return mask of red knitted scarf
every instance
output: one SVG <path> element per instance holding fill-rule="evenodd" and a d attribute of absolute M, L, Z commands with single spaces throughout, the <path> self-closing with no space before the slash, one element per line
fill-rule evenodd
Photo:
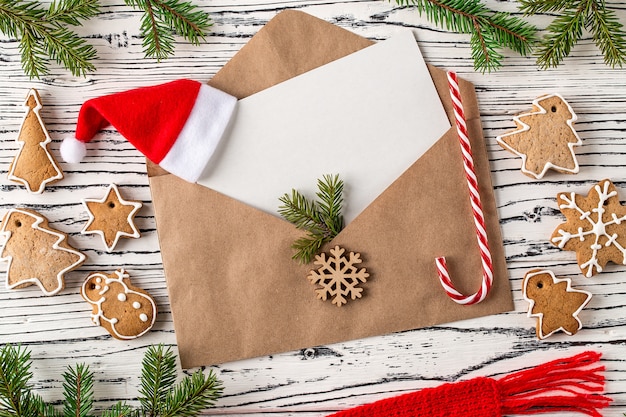
<path fill-rule="evenodd" d="M 604 378 L 601 374 L 605 367 L 598 364 L 601 354 L 594 352 L 586 352 L 575 356 L 550 362 L 497 379 L 482 377 L 455 383 L 447 383 L 437 387 L 429 388 L 335 413 L 328 417 L 452 417 L 466 415 L 476 417 L 499 417 L 515 414 L 533 414 L 562 411 L 579 412 L 595 417 L 601 417 L 599 410 L 609 405 L 612 399 L 600 394 L 604 387 Z"/>

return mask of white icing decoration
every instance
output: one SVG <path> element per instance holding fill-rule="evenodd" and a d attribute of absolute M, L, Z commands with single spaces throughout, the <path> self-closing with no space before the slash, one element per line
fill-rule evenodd
<path fill-rule="evenodd" d="M 97 290 L 101 289 L 101 286 L 99 285 L 95 285 L 95 289 Z"/>
<path fill-rule="evenodd" d="M 123 199 L 120 194 L 118 188 L 115 184 L 110 184 L 109 189 L 105 196 L 101 199 L 83 199 L 82 202 L 89 215 L 89 219 L 87 223 L 81 231 L 81 234 L 96 234 L 100 235 L 106 247 L 107 252 L 111 252 L 121 237 L 139 238 L 140 234 L 134 223 L 134 219 L 133 218 L 136 212 L 142 207 L 142 203 L 135 201 L 128 201 Z M 133 208 L 128 215 L 127 221 L 133 232 L 134 233 L 129 233 L 118 230 L 114 240 L 110 246 L 107 245 L 103 230 L 87 230 L 87 229 L 95 219 L 87 204 L 88 202 L 97 203 L 102 203 L 106 202 L 111 192 L 115 192 L 118 203 L 127 206 L 133 206 Z"/>
<path fill-rule="evenodd" d="M 19 209 L 11 209 L 5 214 L 0 231 L 0 235 L 3 239 L 2 247 L 0 251 L 1 255 L 4 251 L 5 247 L 11 237 L 11 231 L 5 229 L 12 213 L 20 213 L 31 217 L 36 220 L 31 226 L 32 228 L 57 237 L 58 239 L 52 245 L 52 249 L 68 252 L 78 256 L 78 260 L 74 263 L 68 266 L 57 273 L 57 285 L 55 289 L 51 291 L 47 291 L 40 281 L 39 277 L 35 277 L 19 281 L 9 286 L 9 273 L 13 258 L 12 256 L 0 257 L 0 262 L 8 262 L 5 276 L 7 289 L 12 290 L 19 286 L 27 283 L 36 284 L 46 296 L 56 295 L 64 286 L 63 278 L 65 273 L 70 271 L 83 262 L 87 257 L 79 251 L 59 246 L 65 240 L 67 236 L 56 231 L 43 228 L 39 226 L 44 220 L 43 216 L 38 216 L 31 212 Z"/>
<path fill-rule="evenodd" d="M 594 269 L 598 272 L 602 272 L 602 268 L 599 264 L 598 259 L 598 251 L 603 248 L 599 243 L 600 236 L 608 239 L 604 247 L 613 246 L 621 252 L 623 256 L 623 263 L 626 264 L 626 249 L 619 244 L 616 240 L 618 236 L 615 234 L 609 235 L 606 231 L 607 226 L 615 224 L 619 225 L 622 221 L 626 219 L 626 215 L 618 218 L 613 212 L 611 221 L 605 222 L 602 217 L 605 211 L 604 204 L 608 199 L 617 195 L 617 191 L 608 192 L 610 181 L 604 181 L 602 189 L 598 183 L 594 188 L 598 195 L 598 200 L 597 207 L 591 210 L 596 216 L 581 209 L 576 202 L 574 191 L 568 196 L 563 193 L 560 197 L 566 203 L 559 206 L 562 210 L 564 208 L 577 210 L 581 215 L 581 220 L 585 220 L 588 224 L 584 227 L 579 227 L 576 234 L 572 234 L 561 229 L 558 230 L 559 236 L 552 238 L 552 242 L 556 244 L 562 250 L 569 240 L 573 238 L 579 238 L 580 241 L 584 241 L 586 236 L 595 235 L 595 238 L 589 247 L 592 251 L 591 257 L 585 262 L 579 265 L 586 277 L 592 277 Z"/>
<path fill-rule="evenodd" d="M 103 282 L 102 281 L 102 278 L 98 277 L 97 279 L 96 277 L 96 282 L 99 283 Z"/>
<path fill-rule="evenodd" d="M 102 320 L 106 321 L 111 324 L 111 328 L 113 332 L 118 338 L 126 340 L 133 339 L 141 336 L 149 331 L 155 323 L 156 315 L 156 306 L 153 300 L 144 294 L 130 289 L 122 280 L 130 277 L 123 269 L 115 271 L 117 277 L 113 278 L 108 277 L 100 273 L 92 274 L 83 284 L 82 291 L 85 295 L 86 286 L 91 277 L 96 276 L 100 277 L 104 280 L 105 284 L 109 284 L 115 283 L 123 286 L 124 293 L 118 293 L 118 301 L 122 294 L 126 300 L 126 294 L 135 294 L 147 300 L 151 307 L 152 313 L 150 324 L 144 331 L 136 335 L 123 335 L 118 332 L 115 326 L 120 320 L 114 317 L 110 318 L 105 316 L 102 310 L 102 303 L 106 301 L 106 297 L 102 297 L 96 302 L 87 300 L 91 304 L 97 307 L 96 313 L 92 315 L 92 321 L 99 326 Z M 141 321 L 146 322 L 150 319 L 147 314 L 143 313 L 139 317 Z M 134 308 L 140 308 L 141 304 L 136 301 L 132 303 Z M 106 285 L 106 291 L 110 288 Z M 139 303 L 139 307 L 135 306 Z"/>
<path fill-rule="evenodd" d="M 119 293 L 117 297 L 120 302 L 125 302 L 127 299 L 126 294 L 124 293 Z"/>
<path fill-rule="evenodd" d="M 47 149 L 47 145 L 53 141 L 51 139 L 39 112 L 43 107 L 34 89 L 30 89 L 23 106 L 26 110 L 26 111 L 23 117 L 21 126 L 15 141 L 19 144 L 19 149 L 14 159 L 15 162 L 20 156 L 25 144 L 23 142 L 17 142 L 23 128 L 30 109 L 28 105 L 28 99 L 32 96 L 35 100 L 37 104 L 32 111 L 36 116 L 41 127 L 45 135 L 45 141 L 40 143 L 40 146 L 47 152 L 45 152 L 56 173 L 53 177 L 48 178 L 42 181 L 38 190 L 31 190 L 28 182 L 23 178 L 18 177 L 13 174 L 17 164 L 12 162 L 8 175 L 8 179 L 22 183 L 26 188 L 28 192 L 36 194 L 42 194 L 46 185 L 51 182 L 57 180 L 62 179 L 63 175 L 57 163 Z"/>
<path fill-rule="evenodd" d="M 135 301 L 133 304 L 133 308 L 137 309 L 141 308 L 141 304 L 139 302 Z"/>

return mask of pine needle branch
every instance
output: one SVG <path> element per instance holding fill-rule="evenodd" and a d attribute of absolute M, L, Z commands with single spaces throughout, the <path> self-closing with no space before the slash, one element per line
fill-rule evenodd
<path fill-rule="evenodd" d="M 144 52 L 147 57 L 156 58 L 159 62 L 174 53 L 174 32 L 196 45 L 198 44 L 200 39 L 204 39 L 207 30 L 212 25 L 208 15 L 189 2 L 178 0 L 125 0 L 126 4 L 134 8 L 144 11 L 141 24 L 141 31 L 144 38 L 143 42 Z"/>
<path fill-rule="evenodd" d="M 93 401 L 93 374 L 85 364 L 77 364 L 75 368 L 69 367 L 63 375 L 65 382 L 63 383 L 65 404 L 64 407 L 64 417 L 88 417 L 92 409 Z"/>
<path fill-rule="evenodd" d="M 29 382 L 32 377 L 30 369 L 31 365 L 30 353 L 23 348 L 10 345 L 4 345 L 0 351 L 0 417 L 60 417 L 60 414 L 56 412 L 52 406 L 46 404 L 39 395 L 32 393 Z"/>
<path fill-rule="evenodd" d="M 317 180 L 318 190 L 316 194 L 319 200 L 318 202 L 308 200 L 303 194 L 293 189 L 291 195 L 285 194 L 278 199 L 282 204 L 278 209 L 278 213 L 286 220 L 295 225 L 298 229 L 306 231 L 307 235 L 298 239 L 291 247 L 296 251 L 292 258 L 302 263 L 309 263 L 324 243 L 331 241 L 343 228 L 343 218 L 341 214 L 343 202 L 343 182 L 338 175 L 324 175 L 322 179 Z"/>
<path fill-rule="evenodd" d="M 97 0 L 61 0 L 52 2 L 48 10 L 40 8 L 39 2 L 23 0 L 0 0 L 0 31 L 9 36 L 19 39 L 22 65 L 26 74 L 32 78 L 39 77 L 48 73 L 48 57 L 70 71 L 74 75 L 83 75 L 96 69 L 91 62 L 96 56 L 95 49 L 64 25 L 78 25 L 81 21 L 96 15 L 99 7 Z"/>
<path fill-rule="evenodd" d="M 483 72 L 496 70 L 502 66 L 503 55 L 500 50 L 506 47 L 525 57 L 530 53 L 536 40 L 536 27 L 508 13 L 494 11 L 486 7 L 481 0 L 396 0 L 396 3 L 402 6 L 411 6 L 416 8 L 420 14 L 425 14 L 428 19 L 439 26 L 455 32 L 470 34 L 470 46 L 475 69 Z"/>
<path fill-rule="evenodd" d="M 102 413 L 102 417 L 192 417 L 197 415 L 203 410 L 213 405 L 223 392 L 223 386 L 212 371 L 206 375 L 200 370 L 189 376 L 185 376 L 178 385 L 174 385 L 176 378 L 176 357 L 170 348 L 164 349 L 163 344 L 148 349 L 142 363 L 143 367 L 141 378 L 140 401 L 142 408 L 136 409 L 120 401 Z M 29 381 L 32 377 L 30 354 L 26 349 L 5 345 L 0 348 L 0 417 L 90 417 L 93 404 L 93 374 L 87 365 L 81 364 L 71 367 L 63 374 L 64 402 L 63 412 L 58 412 L 52 405 L 48 404 L 38 395 L 33 392 Z"/>
<path fill-rule="evenodd" d="M 626 62 L 626 32 L 622 24 L 618 19 L 614 11 L 607 9 L 606 5 L 604 0 L 521 0 L 520 10 L 527 15 L 555 12 L 559 14 L 546 29 L 547 33 L 541 41 L 537 53 L 537 65 L 544 69 L 558 66 L 582 37 L 584 29 L 591 33 L 594 42 L 603 55 L 605 64 L 611 67 L 622 67 Z"/>
<path fill-rule="evenodd" d="M 142 407 L 149 417 L 157 414 L 162 403 L 166 400 L 167 394 L 172 388 L 176 380 L 176 359 L 174 354 L 169 347 L 165 350 L 163 345 L 149 347 L 144 357 L 142 364 L 141 386 L 139 391 L 140 395 L 139 400 Z"/>
<path fill-rule="evenodd" d="M 196 415 L 201 411 L 213 405 L 223 392 L 223 388 L 220 382 L 211 370 L 206 376 L 201 369 L 191 375 L 185 378 L 175 387 L 169 392 L 159 415 L 162 417 L 192 417 Z"/>

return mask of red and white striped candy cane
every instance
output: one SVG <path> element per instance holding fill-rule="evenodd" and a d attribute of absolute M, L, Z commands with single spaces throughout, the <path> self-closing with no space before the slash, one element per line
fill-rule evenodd
<path fill-rule="evenodd" d="M 479 192 L 467 127 L 456 73 L 448 72 L 447 74 L 454 111 L 458 136 L 463 156 L 463 161 L 470 197 L 476 231 L 477 240 L 480 250 L 482 265 L 482 281 L 480 289 L 474 294 L 467 296 L 456 290 L 451 280 L 444 257 L 438 257 L 435 261 L 440 281 L 448 296 L 457 303 L 465 305 L 475 304 L 483 300 L 491 289 L 493 281 L 493 268 Z"/>

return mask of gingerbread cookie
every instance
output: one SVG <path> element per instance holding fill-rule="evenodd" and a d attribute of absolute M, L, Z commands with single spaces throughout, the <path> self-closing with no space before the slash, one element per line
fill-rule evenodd
<path fill-rule="evenodd" d="M 533 101 L 533 111 L 513 117 L 517 126 L 516 130 L 497 137 L 497 142 L 505 149 L 521 157 L 522 161 L 521 172 L 535 179 L 541 179 L 549 168 L 564 173 L 578 173 L 579 167 L 573 147 L 583 144 L 572 124 L 578 119 L 568 103 L 559 94 L 551 94 L 540 97 Z"/>
<path fill-rule="evenodd" d="M 155 323 L 157 312 L 156 303 L 147 291 L 131 285 L 129 276 L 123 268 L 109 275 L 99 272 L 90 274 L 81 287 L 81 296 L 92 305 L 92 320 L 94 324 L 104 327 L 113 337 L 123 340 L 133 339 L 141 336 L 149 331 Z"/>
<path fill-rule="evenodd" d="M 0 260 L 9 262 L 6 277 L 6 284 L 8 289 L 16 289 L 26 287 L 34 284 L 39 286 L 45 295 L 53 295 L 61 291 L 64 287 L 64 275 L 68 272 L 75 269 L 83 263 L 86 257 L 67 243 L 67 235 L 50 227 L 47 220 L 40 214 L 33 210 L 21 208 L 10 209 L 3 218 L 0 233 L 4 239 Z"/>
<path fill-rule="evenodd" d="M 529 304 L 528 316 L 537 318 L 536 332 L 539 339 L 544 339 L 558 331 L 562 331 L 569 335 L 575 334 L 583 327 L 578 315 L 589 302 L 592 296 L 589 292 L 572 289 L 570 279 L 557 279 L 550 270 L 532 270 L 526 274 L 522 285 L 523 297 Z"/>
<path fill-rule="evenodd" d="M 602 271 L 609 261 L 619 264 L 626 265 L 626 220 L 626 207 L 621 205 L 614 184 L 606 178 L 593 187 L 586 197 L 573 193 L 562 193 L 557 196 L 558 207 L 568 220 L 556 228 L 550 239 L 552 243 L 562 249 L 576 252 L 578 265 L 585 276 L 590 277 Z"/>
<path fill-rule="evenodd" d="M 97 234 L 101 236 L 108 252 L 112 251 L 120 238 L 139 238 L 140 234 L 134 223 L 134 218 L 138 210 L 142 207 L 142 203 L 135 201 L 128 201 L 123 199 L 120 194 L 118 188 L 115 184 L 111 184 L 107 193 L 102 199 L 84 199 L 83 202 L 89 214 L 89 220 L 87 224 L 80 233 L 87 234 Z"/>
<path fill-rule="evenodd" d="M 19 149 L 9 168 L 8 179 L 23 184 L 28 192 L 39 194 L 43 192 L 46 185 L 57 181 L 63 178 L 63 173 L 47 147 L 51 140 L 40 114 L 42 106 L 40 97 L 36 89 L 30 89 L 24 104 L 26 111 L 16 141 L 19 145 Z"/>

